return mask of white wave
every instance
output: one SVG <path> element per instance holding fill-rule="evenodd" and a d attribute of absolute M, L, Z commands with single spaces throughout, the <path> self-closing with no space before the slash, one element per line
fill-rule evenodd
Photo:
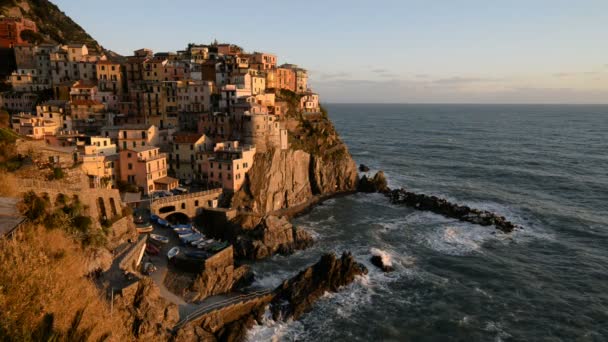
<path fill-rule="evenodd" d="M 450 255 L 463 255 L 473 253 L 483 253 L 482 246 L 483 243 L 492 239 L 499 240 L 498 235 L 493 234 L 494 230 L 489 227 L 484 227 L 472 224 L 460 223 L 450 225 L 443 225 L 433 231 L 421 236 L 423 242 L 436 251 Z"/>
<path fill-rule="evenodd" d="M 370 252 L 373 256 L 378 256 L 381 258 L 383 265 L 387 266 L 392 267 L 392 258 L 390 254 L 382 250 L 376 248 L 372 248 L 371 247 Z"/>
<path fill-rule="evenodd" d="M 248 331 L 246 340 L 251 342 L 266 341 L 278 342 L 289 336 L 291 340 L 299 340 L 298 336 L 299 336 L 305 331 L 302 325 L 299 321 L 278 322 L 272 319 L 272 316 L 268 308 L 266 310 L 261 324 L 256 324 Z"/>

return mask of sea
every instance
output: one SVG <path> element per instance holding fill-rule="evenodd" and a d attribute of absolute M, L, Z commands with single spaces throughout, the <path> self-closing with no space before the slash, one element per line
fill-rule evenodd
<path fill-rule="evenodd" d="M 336 293 L 327 293 L 315 303 L 312 310 L 296 321 L 274 322 L 269 315 L 249 332 L 249 341 L 608 341 L 608 105 L 425 105 L 403 104 L 333 104 L 325 107 L 357 164 L 366 164 L 374 172 L 384 170 L 391 188 L 404 187 L 411 191 L 439 196 L 456 203 L 499 213 L 524 228 L 510 234 L 390 203 L 380 194 L 358 194 L 330 199 L 294 221 L 296 225 L 310 231 L 315 237 L 314 247 L 286 256 L 277 256 L 253 265 L 256 286 L 273 287 L 317 261 L 323 253 L 350 251 L 370 272 Z M 383 273 L 369 262 L 371 256 L 378 253 L 390 260 L 395 269 L 393 273 Z"/>

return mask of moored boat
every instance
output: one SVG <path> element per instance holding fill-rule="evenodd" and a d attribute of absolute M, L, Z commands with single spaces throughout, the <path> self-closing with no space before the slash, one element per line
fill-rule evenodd
<path fill-rule="evenodd" d="M 156 234 L 150 234 L 150 238 L 155 241 L 161 243 L 165 244 L 169 242 L 169 238 L 165 236 Z"/>
<path fill-rule="evenodd" d="M 180 253 L 180 248 L 178 247 L 172 247 L 167 254 L 168 259 L 172 259 L 173 258 Z"/>
<path fill-rule="evenodd" d="M 159 217 L 156 215 L 152 214 L 150 217 L 150 222 L 152 223 L 156 223 L 158 221 Z"/>
<path fill-rule="evenodd" d="M 158 217 L 157 223 L 158 221 L 158 224 L 164 227 L 168 227 L 169 226 L 169 222 L 163 219 L 159 218 Z"/>
<path fill-rule="evenodd" d="M 136 231 L 140 234 L 142 234 L 149 233 L 153 231 L 153 227 L 150 223 L 150 225 L 144 225 L 138 226 L 136 227 Z"/>

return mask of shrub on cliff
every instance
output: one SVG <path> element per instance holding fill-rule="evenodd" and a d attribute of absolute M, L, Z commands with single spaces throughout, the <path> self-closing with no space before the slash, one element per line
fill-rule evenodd
<path fill-rule="evenodd" d="M 0 239 L 0 283 L 2 287 L 0 291 L 0 340 L 7 341 L 96 341 L 107 339 L 108 335 L 114 340 L 119 341 L 130 340 L 129 333 L 125 328 L 118 314 L 111 315 L 109 304 L 103 300 L 98 288 L 85 275 L 85 251 L 61 230 L 49 230 L 33 225 L 23 227 L 13 240 Z"/>

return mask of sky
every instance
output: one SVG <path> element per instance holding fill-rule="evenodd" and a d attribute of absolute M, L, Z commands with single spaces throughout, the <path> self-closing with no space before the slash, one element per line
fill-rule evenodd
<path fill-rule="evenodd" d="M 309 70 L 309 82 L 324 102 L 366 103 L 608 103 L 608 0 L 399 0 L 395 1 L 325 0 L 207 1 L 107 0 L 99 1 L 51 0 L 106 48 L 128 56 L 137 48 L 148 47 L 156 52 L 182 50 L 189 43 L 231 42 L 248 50 L 276 53 L 280 63 L 294 63 Z"/>

